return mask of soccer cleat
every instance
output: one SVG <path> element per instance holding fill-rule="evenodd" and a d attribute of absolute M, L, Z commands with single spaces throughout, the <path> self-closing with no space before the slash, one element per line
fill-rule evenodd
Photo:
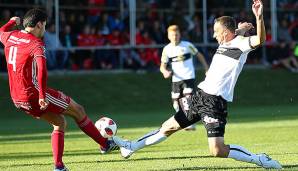
<path fill-rule="evenodd" d="M 135 152 L 132 148 L 132 146 L 131 148 L 132 142 L 127 140 L 123 140 L 120 138 L 116 136 L 114 136 L 113 139 L 116 144 L 120 147 L 120 152 L 122 157 L 126 159 L 127 159 Z"/>
<path fill-rule="evenodd" d="M 259 163 L 258 165 L 260 166 L 267 169 L 282 169 L 282 168 L 281 164 L 277 161 L 272 159 L 266 154 L 258 154 L 259 158 L 260 165 Z"/>
<path fill-rule="evenodd" d="M 60 168 L 61 167 L 57 168 L 59 167 L 55 167 L 54 171 L 70 171 L 64 166 Z"/>
<path fill-rule="evenodd" d="M 101 154 L 106 154 L 110 152 L 111 151 L 118 150 L 119 148 L 119 146 L 112 140 L 107 140 L 107 148 L 100 147 L 100 150 Z"/>

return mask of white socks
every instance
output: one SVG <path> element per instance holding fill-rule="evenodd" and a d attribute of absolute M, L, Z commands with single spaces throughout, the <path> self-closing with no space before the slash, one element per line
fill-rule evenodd
<path fill-rule="evenodd" d="M 146 146 L 153 145 L 159 143 L 163 141 L 168 137 L 163 134 L 158 131 L 160 130 L 155 130 L 151 132 L 150 132 L 137 140 L 132 142 L 131 147 L 133 151 L 135 151 L 145 147 Z"/>
<path fill-rule="evenodd" d="M 228 157 L 228 158 L 232 158 L 236 160 L 241 161 L 252 163 L 258 164 L 258 165 L 260 164 L 259 157 L 255 154 L 250 152 L 244 148 L 238 145 L 229 145 L 230 147 L 230 151 Z"/>

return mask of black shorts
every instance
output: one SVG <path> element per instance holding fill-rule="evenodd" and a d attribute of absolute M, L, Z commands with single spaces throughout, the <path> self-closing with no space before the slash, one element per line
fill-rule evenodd
<path fill-rule="evenodd" d="M 184 128 L 197 122 L 201 120 L 203 123 L 206 129 L 208 137 L 223 137 L 224 135 L 226 122 L 227 112 L 227 101 L 220 96 L 211 95 L 206 93 L 201 90 L 197 90 L 195 94 L 189 97 L 184 97 L 179 100 L 179 110 L 174 116 L 176 120 L 182 128 Z"/>
<path fill-rule="evenodd" d="M 182 95 L 187 94 L 192 94 L 192 93 L 194 90 L 196 86 L 195 85 L 195 79 L 187 79 L 189 80 L 184 80 L 177 82 L 172 82 L 172 99 L 177 99 L 181 97 Z M 174 97 L 176 96 L 173 94 L 177 94 L 178 96 Z"/>

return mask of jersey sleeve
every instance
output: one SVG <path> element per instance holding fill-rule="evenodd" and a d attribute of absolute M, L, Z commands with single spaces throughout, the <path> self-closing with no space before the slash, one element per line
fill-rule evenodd
<path fill-rule="evenodd" d="M 11 20 L 8 22 L 0 28 L 0 41 L 4 44 L 5 44 L 8 38 L 11 33 L 12 32 L 8 32 L 15 26 L 15 23 L 16 25 L 15 20 Z"/>
<path fill-rule="evenodd" d="M 196 47 L 191 43 L 190 42 L 188 46 L 192 55 L 197 55 L 198 53 L 198 51 Z"/>
<path fill-rule="evenodd" d="M 41 45 L 39 46 L 33 50 L 33 55 L 37 63 L 37 79 L 39 87 L 39 99 L 45 99 L 46 95 L 47 79 L 47 74 L 46 61 L 45 50 L 44 46 Z"/>
<path fill-rule="evenodd" d="M 35 59 L 35 57 L 42 57 L 46 58 L 45 51 L 45 46 L 42 44 L 37 44 L 33 51 L 32 52 L 32 53 Z"/>
<path fill-rule="evenodd" d="M 169 58 L 166 51 L 166 48 L 163 48 L 161 59 L 161 62 L 164 63 L 168 63 L 169 62 Z"/>
<path fill-rule="evenodd" d="M 244 52 L 254 49 L 251 44 L 251 40 L 250 42 L 251 37 L 237 36 L 238 40 L 238 41 L 237 45 L 240 50 Z"/>

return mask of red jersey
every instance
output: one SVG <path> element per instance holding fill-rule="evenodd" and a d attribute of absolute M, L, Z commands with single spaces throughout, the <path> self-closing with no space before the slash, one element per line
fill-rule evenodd
<path fill-rule="evenodd" d="M 11 99 L 12 98 L 14 102 L 27 102 L 34 98 L 45 98 L 46 83 L 47 79 L 47 74 L 45 58 L 45 51 L 44 44 L 42 40 L 27 32 L 23 30 L 19 30 L 9 31 L 15 24 L 15 20 L 11 20 L 6 24 L 0 28 L 0 40 L 4 45 L 4 50 L 7 63 L 7 67 L 9 80 Z"/>

